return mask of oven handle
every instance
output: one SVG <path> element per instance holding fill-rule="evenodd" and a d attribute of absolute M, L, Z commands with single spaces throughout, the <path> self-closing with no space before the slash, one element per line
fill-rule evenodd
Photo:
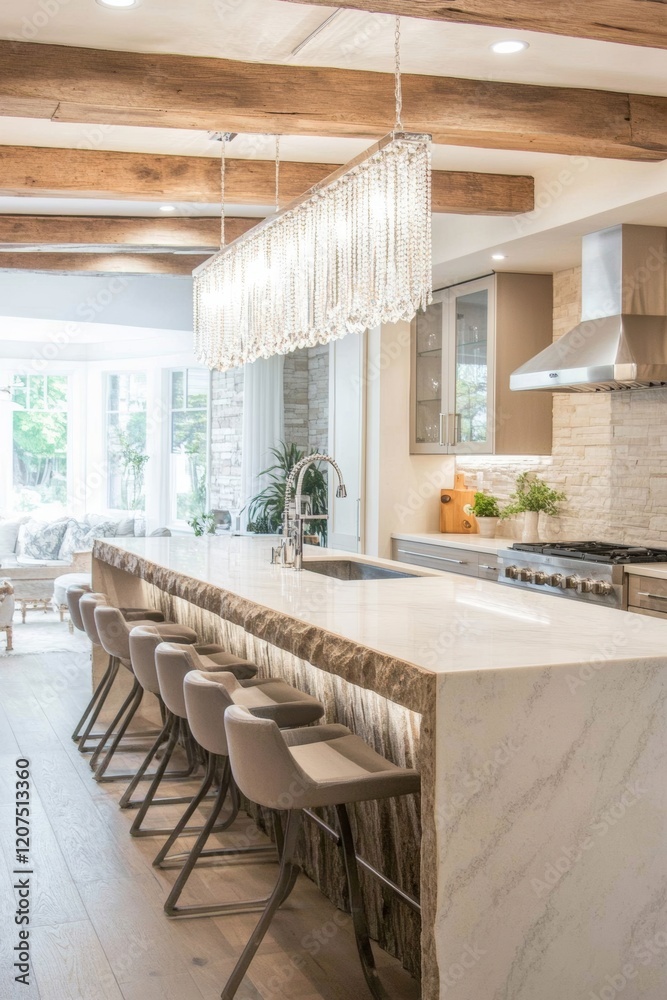
<path fill-rule="evenodd" d="M 417 552 L 410 550 L 400 549 L 399 547 L 398 551 L 400 554 L 416 556 L 433 560 L 462 565 L 468 564 L 464 560 L 439 556 L 437 556 L 422 552 Z"/>

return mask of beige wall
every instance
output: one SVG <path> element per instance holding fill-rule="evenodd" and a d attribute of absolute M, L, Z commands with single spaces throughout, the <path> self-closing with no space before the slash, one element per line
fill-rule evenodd
<path fill-rule="evenodd" d="M 410 373 L 410 324 L 400 323 L 369 332 L 368 344 L 367 389 L 366 519 L 365 552 L 389 558 L 391 551 L 390 537 L 394 531 L 423 532 L 439 530 L 439 491 L 454 484 L 455 458 L 444 456 L 410 455 L 409 423 Z"/>

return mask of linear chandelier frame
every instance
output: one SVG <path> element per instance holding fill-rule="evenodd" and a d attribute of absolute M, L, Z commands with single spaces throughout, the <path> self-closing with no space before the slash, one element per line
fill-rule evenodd
<path fill-rule="evenodd" d="M 386 322 L 410 319 L 431 300 L 431 242 L 430 135 L 396 130 L 225 247 L 193 272 L 195 288 L 195 354 L 208 367 L 226 370 L 258 359 L 325 342 Z"/>

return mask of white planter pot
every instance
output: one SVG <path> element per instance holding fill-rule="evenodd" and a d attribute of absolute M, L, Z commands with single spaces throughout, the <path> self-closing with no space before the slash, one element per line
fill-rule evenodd
<path fill-rule="evenodd" d="M 500 519 L 497 517 L 476 517 L 480 537 L 491 538 L 495 537 L 498 523 Z"/>
<path fill-rule="evenodd" d="M 539 511 L 525 511 L 524 517 L 521 542 L 532 543 L 540 541 L 539 530 Z"/>

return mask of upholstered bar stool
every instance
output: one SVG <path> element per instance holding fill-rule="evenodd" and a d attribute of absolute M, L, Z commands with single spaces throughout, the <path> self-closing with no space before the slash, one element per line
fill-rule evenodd
<path fill-rule="evenodd" d="M 258 669 L 253 663 L 222 651 L 214 652 L 209 645 L 206 652 L 197 652 L 194 646 L 186 646 L 164 641 L 155 648 L 155 664 L 160 696 L 164 704 L 167 715 L 168 741 L 161 762 L 130 830 L 131 836 L 169 836 L 173 828 L 142 829 L 142 824 L 148 810 L 156 800 L 155 795 L 166 773 L 166 769 L 180 739 L 187 748 L 196 745 L 188 723 L 183 688 L 184 676 L 194 668 L 204 668 L 210 672 L 219 671 L 246 678 L 252 678 Z M 208 780 L 210 763 L 207 758 L 203 784 Z M 199 829 L 190 828 L 187 834 L 198 833 Z M 214 778 L 212 774 L 206 792 Z M 184 801 L 191 802 L 192 795 Z"/>
<path fill-rule="evenodd" d="M 239 789 L 251 800 L 270 809 L 287 811 L 287 820 L 278 881 L 267 905 L 221 995 L 221 1000 L 232 1000 L 279 907 L 290 895 L 300 870 L 295 857 L 304 811 L 326 830 L 328 826 L 310 811 L 325 806 L 335 807 L 338 824 L 337 842 L 342 849 L 357 947 L 367 985 L 376 1000 L 389 1000 L 389 995 L 381 984 L 374 961 L 360 887 L 356 854 L 347 807 L 351 803 L 419 793 L 420 781 L 418 771 L 399 767 L 385 759 L 344 726 L 324 726 L 281 732 L 272 720 L 258 717 L 243 706 L 234 705 L 225 712 L 225 726 L 232 772 Z M 417 910 L 418 905 L 382 876 L 384 886 L 393 888 Z"/>
<path fill-rule="evenodd" d="M 145 691 L 133 674 L 129 644 L 130 631 L 137 625 L 154 624 L 164 639 L 173 639 L 185 643 L 194 643 L 198 640 L 195 631 L 187 626 L 171 622 L 153 623 L 148 619 L 128 623 L 121 610 L 99 601 L 94 609 L 95 624 L 103 649 L 132 674 L 133 681 L 131 690 L 90 760 L 97 781 L 132 780 L 134 773 L 105 776 L 106 771 L 143 699 Z M 141 734 L 155 738 L 159 731 Z M 102 758 L 101 756 L 109 739 L 111 743 Z"/>
<path fill-rule="evenodd" d="M 136 808 L 142 805 L 144 799 L 132 800 L 132 796 L 140 781 L 148 779 L 146 773 L 163 743 L 167 743 L 174 727 L 180 725 L 180 737 L 190 754 L 189 762 L 192 763 L 191 738 L 189 732 L 164 705 L 155 664 L 155 651 L 165 638 L 159 629 L 152 625 L 140 625 L 132 628 L 129 638 L 129 645 L 132 667 L 136 678 L 143 689 L 156 697 L 161 707 L 164 723 L 163 729 L 146 756 L 119 802 L 120 808 Z M 236 677 L 250 678 L 254 676 L 257 668 L 247 660 L 226 652 L 222 646 L 217 644 L 196 644 L 190 646 L 190 657 L 202 669 L 227 669 L 233 671 Z M 163 771 L 163 780 L 188 778 L 192 771 Z M 153 804 L 175 804 L 191 801 L 191 795 L 183 798 L 153 799 Z M 170 642 L 179 644 L 178 636 L 170 638 Z M 151 780 L 156 775 L 150 775 Z"/>
<path fill-rule="evenodd" d="M 93 733 L 93 728 L 116 679 L 120 665 L 116 657 L 110 656 L 107 668 L 72 735 L 72 739 L 76 742 L 81 753 L 93 753 L 104 733 Z M 82 587 L 68 588 L 67 598 L 72 620 L 77 628 L 81 626 L 94 648 L 102 646 L 95 622 L 94 611 L 99 603 L 109 604 L 106 594 L 92 592 Z M 153 609 L 123 609 L 122 613 L 127 620 L 149 620 L 153 622 L 164 622 L 164 614 Z M 89 741 L 95 741 L 93 748 L 88 745 Z M 85 724 L 85 731 L 81 732 Z"/>
<path fill-rule="evenodd" d="M 279 679 L 240 680 L 230 673 L 193 670 L 184 675 L 183 700 L 192 733 L 197 743 L 209 753 L 211 764 L 204 783 L 153 863 L 162 868 L 166 862 L 185 861 L 183 868 L 168 897 L 164 908 L 169 916 L 196 916 L 246 912 L 263 907 L 268 900 L 237 901 L 203 906 L 178 907 L 177 903 L 194 866 L 201 857 L 240 860 L 247 854 L 250 861 L 269 859 L 275 861 L 275 849 L 263 847 L 204 849 L 210 835 L 228 828 L 235 821 L 239 808 L 238 792 L 231 776 L 224 724 L 224 712 L 232 704 L 245 704 L 256 714 L 271 720 L 279 727 L 308 726 L 322 718 L 325 709 L 318 700 Z M 189 853 L 168 857 L 168 851 L 179 836 L 213 781 L 213 775 L 221 765 L 222 775 L 217 796 L 207 822 Z M 169 677 L 177 677 L 179 659 L 182 671 L 186 668 L 191 650 L 179 650 L 166 644 L 157 649 L 156 662 L 161 685 L 168 666 L 174 664 Z M 226 799 L 231 790 L 232 812 L 219 829 L 215 826 Z M 278 822 L 275 828 L 277 846 L 281 848 L 282 828 Z"/>

